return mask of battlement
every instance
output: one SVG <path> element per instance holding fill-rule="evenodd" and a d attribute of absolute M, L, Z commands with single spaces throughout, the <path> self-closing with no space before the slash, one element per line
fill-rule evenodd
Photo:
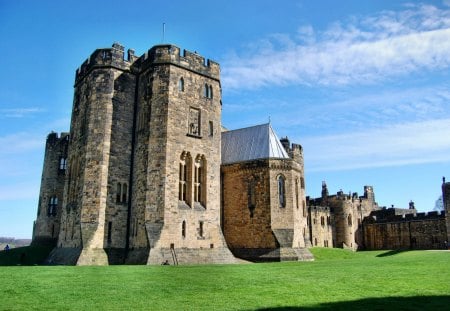
<path fill-rule="evenodd" d="M 322 206 L 316 205 L 312 205 L 311 207 L 310 205 L 310 210 L 311 214 L 313 212 L 322 212 L 329 213 L 330 211 L 330 207 L 328 206 Z"/>
<path fill-rule="evenodd" d="M 62 141 L 68 141 L 69 139 L 69 133 L 67 132 L 61 132 L 59 136 L 58 133 L 52 131 L 52 132 L 48 134 L 46 142 L 48 144 L 52 144 L 52 145 Z"/>
<path fill-rule="evenodd" d="M 143 72 L 149 67 L 156 64 L 164 64 L 169 63 L 214 79 L 219 80 L 220 72 L 220 65 L 212 60 L 206 59 L 195 52 L 194 53 L 183 49 L 183 55 L 179 47 L 169 44 L 164 45 L 157 45 L 151 48 L 134 63 L 134 66 L 139 67 L 139 71 Z"/>
<path fill-rule="evenodd" d="M 124 47 L 118 43 L 114 43 L 111 48 L 96 49 L 89 57 L 76 71 L 75 84 L 76 84 L 85 77 L 84 76 L 94 68 L 108 67 L 112 67 L 123 70 L 129 70 L 130 65 L 138 58 L 133 54 L 135 53 L 133 49 L 129 49 L 127 52 L 127 58 L 125 59 Z"/>
<path fill-rule="evenodd" d="M 445 219 L 445 212 L 443 211 L 440 212 L 434 211 L 426 213 L 417 213 L 415 209 L 384 208 L 377 211 L 373 211 L 369 216 L 364 219 L 364 223 L 379 223 L 398 222 L 402 222 L 421 221 L 428 220 Z"/>

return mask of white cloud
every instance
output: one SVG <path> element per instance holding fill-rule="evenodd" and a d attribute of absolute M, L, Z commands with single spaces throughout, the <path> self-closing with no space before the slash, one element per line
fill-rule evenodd
<path fill-rule="evenodd" d="M 308 25 L 300 27 L 296 37 L 280 34 L 272 35 L 258 43 L 246 53 L 241 55 L 235 54 L 223 62 L 223 83 L 225 88 L 256 88 L 268 85 L 302 84 L 337 85 L 372 83 L 422 70 L 438 70 L 450 67 L 450 9 L 441 9 L 428 5 L 410 6 L 399 12 L 384 11 L 376 15 L 361 18 L 353 17 L 346 24 L 336 23 L 324 31 L 318 32 Z"/>
<path fill-rule="evenodd" d="M 39 108 L 3 108 L 5 109 L 0 109 L 0 116 L 3 118 L 21 118 L 32 115 L 36 113 L 42 112 L 43 110 Z"/>
<path fill-rule="evenodd" d="M 383 128 L 337 135 L 310 137 L 304 138 L 302 142 L 305 152 L 306 169 L 311 172 L 316 171 L 341 170 L 372 167 L 393 166 L 424 163 L 449 162 L 450 146 L 450 119 L 442 119 L 418 122 L 406 123 Z"/>

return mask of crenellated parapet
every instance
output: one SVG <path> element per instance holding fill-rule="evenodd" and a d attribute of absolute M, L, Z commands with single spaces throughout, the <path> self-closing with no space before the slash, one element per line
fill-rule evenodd
<path fill-rule="evenodd" d="M 111 48 L 104 48 L 95 50 L 83 64 L 76 70 L 75 85 L 77 85 L 91 70 L 95 68 L 99 68 L 110 67 L 125 71 L 129 70 L 131 64 L 138 58 L 133 54 L 135 53 L 133 49 L 129 49 L 127 52 L 127 57 L 125 58 L 125 50 L 123 46 L 118 43 L 114 43 Z"/>
<path fill-rule="evenodd" d="M 147 70 L 150 66 L 165 64 L 171 64 L 182 68 L 216 80 L 220 80 L 220 68 L 219 64 L 200 55 L 183 49 L 182 55 L 179 47 L 169 44 L 164 45 L 156 45 L 151 48 L 134 63 L 133 67 L 138 68 L 138 71 L 143 72 Z"/>
<path fill-rule="evenodd" d="M 445 218 L 445 211 L 438 212 L 438 211 L 427 212 L 417 213 L 415 209 L 414 210 L 408 209 L 388 208 L 386 209 L 382 209 L 377 211 L 373 211 L 369 216 L 364 219 L 364 223 L 382 223 L 405 222 L 423 221 L 430 220 L 437 220 Z"/>

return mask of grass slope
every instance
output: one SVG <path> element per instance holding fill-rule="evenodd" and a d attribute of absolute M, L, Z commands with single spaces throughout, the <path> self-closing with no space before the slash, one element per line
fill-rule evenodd
<path fill-rule="evenodd" d="M 41 309 L 88 310 L 94 309 L 105 310 L 385 310 L 445 310 L 450 304 L 450 252 L 442 251 L 376 252 L 355 253 L 337 249 L 322 249 L 316 248 L 311 250 L 318 259 L 314 262 L 297 262 L 229 265 L 177 266 L 119 266 L 97 267 L 0 267 L 0 309 L 13 310 Z"/>

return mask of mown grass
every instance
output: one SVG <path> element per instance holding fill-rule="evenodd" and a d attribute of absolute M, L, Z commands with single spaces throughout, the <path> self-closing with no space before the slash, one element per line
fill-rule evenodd
<path fill-rule="evenodd" d="M 331 310 L 446 310 L 450 304 L 450 252 L 440 251 L 376 252 L 363 252 L 355 253 L 343 250 L 313 248 L 316 262 L 298 262 L 230 265 L 162 266 L 50 267 L 0 267 L 0 309 L 9 310 L 89 310 L 93 309 L 104 310 Z"/>

